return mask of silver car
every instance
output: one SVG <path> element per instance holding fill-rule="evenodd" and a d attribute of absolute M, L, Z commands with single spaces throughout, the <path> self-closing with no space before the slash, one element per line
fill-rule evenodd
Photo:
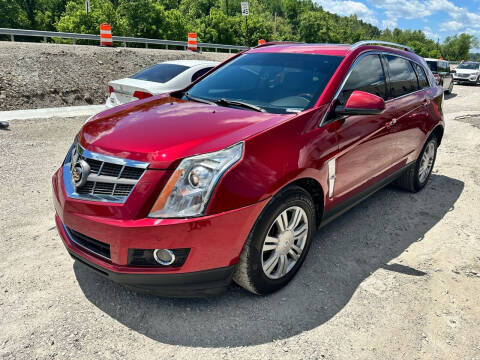
<path fill-rule="evenodd" d="M 475 84 L 480 84 L 480 62 L 463 62 L 456 67 L 454 74 L 454 81 L 459 82 L 467 82 Z"/>

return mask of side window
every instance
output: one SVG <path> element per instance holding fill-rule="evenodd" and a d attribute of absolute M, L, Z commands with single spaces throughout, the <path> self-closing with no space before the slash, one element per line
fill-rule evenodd
<path fill-rule="evenodd" d="M 419 85 L 419 86 L 421 89 L 430 87 L 424 70 L 420 65 L 416 64 L 414 64 L 415 69 L 417 74 Z"/>
<path fill-rule="evenodd" d="M 390 93 L 393 98 L 395 98 L 418 90 L 418 86 L 417 77 L 409 61 L 400 57 L 392 55 L 385 55 L 386 60 L 388 64 L 390 77 Z"/>
<path fill-rule="evenodd" d="M 444 61 L 439 61 L 439 72 L 445 72 L 445 65 Z"/>
<path fill-rule="evenodd" d="M 349 97 L 354 90 L 358 90 L 374 94 L 385 99 L 386 97 L 386 81 L 382 65 L 378 55 L 366 55 L 358 61 L 345 84 L 338 98 L 340 104 L 345 105 Z"/>
<path fill-rule="evenodd" d="M 191 80 L 192 82 L 196 80 L 207 72 L 212 69 L 212 67 L 209 67 L 199 70 L 192 75 L 192 79 Z"/>

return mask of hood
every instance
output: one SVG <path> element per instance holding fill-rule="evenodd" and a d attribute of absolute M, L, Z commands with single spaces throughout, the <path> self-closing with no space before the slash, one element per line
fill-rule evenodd
<path fill-rule="evenodd" d="M 473 69 L 475 70 L 469 69 L 457 69 L 459 68 L 455 69 L 455 72 L 458 74 L 476 74 L 480 71 L 477 69 Z"/>
<path fill-rule="evenodd" d="M 272 114 L 185 101 L 165 95 L 160 95 L 151 98 L 119 106 L 105 111 L 94 116 L 92 120 L 85 124 L 81 130 L 78 137 L 81 145 L 91 151 L 113 156 L 146 162 L 150 162 L 150 168 L 159 169 L 166 169 L 176 166 L 175 161 L 189 156 L 220 150 L 295 116 L 297 114 Z"/>

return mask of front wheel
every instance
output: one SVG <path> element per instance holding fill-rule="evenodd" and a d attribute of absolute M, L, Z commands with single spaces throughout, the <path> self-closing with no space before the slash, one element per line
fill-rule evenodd
<path fill-rule="evenodd" d="M 436 137 L 432 136 L 425 144 L 416 162 L 397 179 L 396 184 L 405 189 L 412 192 L 418 192 L 425 186 L 429 179 L 436 159 L 437 148 L 438 144 Z"/>
<path fill-rule="evenodd" d="M 315 216 L 315 206 L 309 193 L 299 186 L 290 186 L 275 195 L 260 215 L 251 231 L 245 244 L 233 277 L 235 282 L 246 289 L 256 294 L 265 295 L 278 290 L 286 285 L 294 276 L 304 261 L 316 229 Z"/>

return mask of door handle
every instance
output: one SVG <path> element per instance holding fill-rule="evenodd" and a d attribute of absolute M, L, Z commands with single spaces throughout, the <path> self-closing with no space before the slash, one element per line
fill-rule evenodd
<path fill-rule="evenodd" d="M 385 124 L 387 128 L 388 128 L 396 124 L 397 123 L 397 119 L 395 118 L 393 118 L 393 119 L 387 122 L 385 123 L 387 124 Z"/>

